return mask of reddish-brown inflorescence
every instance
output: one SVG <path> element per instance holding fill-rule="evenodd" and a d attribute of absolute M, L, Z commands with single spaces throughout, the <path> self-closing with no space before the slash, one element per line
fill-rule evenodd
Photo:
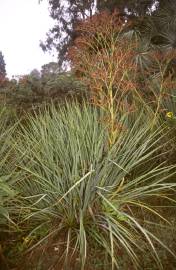
<path fill-rule="evenodd" d="M 134 86 L 134 81 L 131 77 L 132 72 L 134 77 L 136 68 L 134 60 L 135 52 L 134 48 L 135 44 L 131 42 L 122 35 L 127 26 L 127 24 L 117 11 L 112 14 L 108 12 L 104 12 L 100 14 L 97 14 L 92 17 L 82 22 L 77 26 L 77 30 L 80 34 L 69 51 L 69 58 L 76 72 L 88 85 L 93 94 L 102 98 L 102 95 L 107 96 L 109 88 L 113 88 L 119 91 L 125 91 L 131 90 Z"/>
<path fill-rule="evenodd" d="M 70 49 L 68 55 L 74 69 L 77 75 L 84 80 L 84 81 L 88 86 L 91 92 L 92 100 L 95 104 L 104 108 L 108 111 L 111 130 L 114 134 L 114 127 L 118 125 L 115 121 L 115 115 L 119 102 L 122 102 L 122 96 L 126 95 L 128 92 L 136 88 L 135 77 L 137 69 L 134 59 L 136 46 L 135 42 L 131 42 L 124 35 L 125 30 L 128 25 L 125 21 L 125 19 L 121 17 L 118 11 L 116 11 L 112 14 L 108 12 L 103 12 L 100 14 L 96 14 L 92 17 L 82 22 L 78 25 L 76 30 L 79 32 L 79 37 L 75 40 L 74 44 Z"/>

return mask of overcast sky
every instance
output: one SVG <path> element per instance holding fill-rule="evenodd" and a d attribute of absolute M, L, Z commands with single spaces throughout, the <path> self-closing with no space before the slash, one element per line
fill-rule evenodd
<path fill-rule="evenodd" d="M 40 70 L 40 66 L 51 61 L 55 61 L 57 57 L 54 57 L 48 53 L 43 53 L 42 49 L 39 46 L 40 40 L 45 40 L 46 32 L 51 28 L 54 23 L 52 19 L 49 16 L 48 5 L 47 0 L 43 0 L 39 6 L 38 0 L 0 0 L 0 50 L 4 55 L 5 60 L 6 64 L 6 70 L 9 77 L 13 75 L 19 75 L 26 74 L 35 68 Z"/>

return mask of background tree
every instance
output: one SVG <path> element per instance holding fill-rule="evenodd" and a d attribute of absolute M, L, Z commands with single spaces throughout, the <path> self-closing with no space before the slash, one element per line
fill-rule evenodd
<path fill-rule="evenodd" d="M 0 52 L 0 78 L 3 79 L 6 77 L 6 67 L 5 69 L 6 63 L 5 65 L 4 57 L 1 51 Z"/>
<path fill-rule="evenodd" d="M 67 56 L 68 48 L 73 45 L 73 40 L 77 37 L 77 33 L 74 30 L 76 25 L 80 20 L 84 20 L 88 17 L 91 17 L 95 12 L 99 12 L 105 9 L 112 11 L 117 8 L 123 15 L 130 17 L 142 16 L 147 13 L 151 12 L 151 8 L 154 4 L 158 7 L 159 3 L 164 1 L 162 0 L 158 1 L 154 0 L 118 0 L 120 1 L 114 0 L 64 0 L 66 1 L 58 0 L 48 0 L 50 7 L 50 15 L 55 21 L 55 26 L 47 33 L 47 37 L 45 42 L 41 42 L 41 46 L 44 51 L 49 50 L 55 48 L 58 53 L 58 61 L 60 66 L 62 65 Z"/>
<path fill-rule="evenodd" d="M 58 0 L 48 0 L 50 7 L 50 16 L 54 19 L 56 23 L 54 27 L 47 33 L 47 37 L 45 42 L 41 42 L 41 46 L 44 51 L 54 48 L 58 51 L 58 61 L 60 66 L 62 65 L 67 55 L 68 47 L 72 45 L 75 37 L 75 33 L 73 30 L 78 21 L 84 19 L 89 16 L 92 16 L 93 12 L 95 9 L 95 0 L 83 0 L 85 1 L 77 0 L 64 0 L 66 1 Z M 64 64 L 63 67 L 64 69 Z"/>
<path fill-rule="evenodd" d="M 54 62 L 50 62 L 50 63 L 43 65 L 41 69 L 41 76 L 44 77 L 50 75 L 59 73 L 60 70 L 59 67 L 58 63 Z"/>
<path fill-rule="evenodd" d="M 155 43 L 156 38 L 158 43 L 162 39 L 153 37 L 160 32 L 159 30 L 163 31 L 162 25 L 163 17 L 160 21 L 160 15 L 163 11 L 169 9 L 171 5 L 172 13 L 176 10 L 176 0 L 115 0 L 67 0 L 63 1 L 59 0 L 48 0 L 50 7 L 50 13 L 51 17 L 55 20 L 55 26 L 47 33 L 47 37 L 45 42 L 41 42 L 41 46 L 43 50 L 50 50 L 55 48 L 58 53 L 58 60 L 59 66 L 67 68 L 67 64 L 65 61 L 68 55 L 68 50 L 73 44 L 75 39 L 78 37 L 79 33 L 75 30 L 76 26 L 80 21 L 85 20 L 89 17 L 91 17 L 96 13 L 102 12 L 104 10 L 108 10 L 112 12 L 117 8 L 123 18 L 124 16 L 126 20 L 131 19 L 133 22 L 133 30 L 135 30 L 135 33 L 142 31 L 143 35 L 142 36 L 145 46 L 141 48 L 142 53 L 149 49 L 145 45 Z M 176 18 L 171 13 L 169 16 L 165 16 L 164 21 L 167 26 L 167 19 Z M 148 43 L 146 43 L 146 39 L 143 37 L 146 33 Z M 157 30 L 155 26 L 156 23 L 156 18 L 157 16 Z M 141 58 L 145 58 L 144 53 Z M 154 33 L 154 27 L 156 31 Z M 156 12 L 158 12 L 156 16 Z"/>
<path fill-rule="evenodd" d="M 140 42 L 139 52 L 137 61 L 141 67 L 142 71 L 147 69 L 151 71 L 153 69 L 154 73 L 158 76 L 161 71 L 161 61 L 163 66 L 162 70 L 164 78 L 171 72 L 176 74 L 176 63 L 175 59 L 176 55 L 176 20 L 175 22 L 176 14 L 176 1 L 172 1 L 167 1 L 167 4 L 162 1 L 160 3 L 160 8 L 156 9 L 152 14 L 152 16 L 148 14 L 142 17 L 138 17 L 133 24 L 131 34 L 133 35 L 135 34 Z M 159 58 L 161 59 L 156 59 L 156 54 Z M 157 69 L 156 64 L 159 64 Z M 155 61 L 153 61 L 155 57 Z"/>
<path fill-rule="evenodd" d="M 158 1 L 154 0 L 117 0 L 97 0 L 97 10 L 100 11 L 107 9 L 113 12 L 115 10 L 113 9 L 117 9 L 124 14 L 126 15 L 124 16 L 134 16 L 134 17 L 138 16 L 142 16 L 146 14 L 146 13 L 150 13 L 152 6 L 157 5 L 158 7 L 159 2 L 163 0 Z"/>

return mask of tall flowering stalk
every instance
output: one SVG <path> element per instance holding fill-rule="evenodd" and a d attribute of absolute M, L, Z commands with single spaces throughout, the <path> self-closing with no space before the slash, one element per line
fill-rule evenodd
<path fill-rule="evenodd" d="M 129 91 L 135 89 L 135 83 L 134 76 L 136 73 L 136 67 L 134 59 L 135 53 L 135 44 L 131 42 L 123 35 L 126 28 L 128 26 L 124 19 L 123 19 L 116 10 L 113 14 L 106 12 L 102 12 L 101 14 L 97 14 L 80 23 L 77 27 L 77 31 L 79 32 L 79 37 L 75 39 L 74 45 L 69 49 L 69 57 L 76 72 L 86 83 L 89 87 L 93 103 L 105 109 L 108 115 L 109 137 L 110 145 L 115 142 L 118 132 L 116 120 L 116 115 L 123 102 L 122 101 Z"/>

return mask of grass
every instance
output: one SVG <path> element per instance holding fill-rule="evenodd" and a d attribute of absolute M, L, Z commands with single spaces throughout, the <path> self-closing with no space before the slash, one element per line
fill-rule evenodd
<path fill-rule="evenodd" d="M 35 116 L 28 115 L 25 125 L 21 125 L 13 136 L 16 165 L 16 170 L 12 173 L 15 184 L 14 188 L 19 193 L 18 200 L 14 203 L 12 212 L 17 223 L 24 236 L 24 241 L 29 253 L 38 259 L 43 252 L 48 252 L 48 257 L 42 255 L 41 269 L 47 269 L 47 262 L 50 267 L 61 267 L 65 269 L 91 269 L 89 262 L 96 258 L 105 258 L 109 269 L 124 269 L 119 258 L 120 254 L 125 254 L 134 267 L 140 269 L 140 254 L 147 250 L 153 257 L 158 269 L 162 269 L 162 261 L 159 257 L 157 248 L 158 244 L 174 256 L 173 252 L 158 238 L 149 225 L 154 220 L 153 225 L 160 224 L 161 221 L 169 226 L 169 221 L 164 218 L 160 211 L 161 206 L 167 201 L 167 206 L 170 200 L 169 195 L 175 187 L 175 183 L 169 179 L 175 175 L 175 165 L 167 166 L 163 161 L 163 156 L 167 147 L 167 131 L 161 126 L 151 127 L 151 117 L 144 111 L 137 112 L 132 114 L 122 113 L 116 116 L 118 135 L 113 145 L 108 144 L 109 130 L 105 112 L 87 105 L 80 106 L 76 104 L 56 107 L 52 106 Z M 58 252 L 53 255 L 54 249 Z M 49 258 L 52 253 L 52 262 Z M 28 260 L 28 268 L 30 264 Z"/>
<path fill-rule="evenodd" d="M 12 175 L 13 170 L 11 166 L 10 162 L 12 151 L 11 145 L 12 139 L 12 134 L 15 132 L 16 126 L 10 116 L 8 109 L 4 107 L 0 107 L 0 268 L 5 270 L 9 268 L 5 257 L 3 253 L 4 249 L 3 242 L 4 236 L 9 229 L 13 229 L 16 225 L 11 218 L 10 212 L 11 210 L 9 207 L 9 202 L 12 202 L 16 194 L 15 190 L 12 187 L 14 183 Z"/>
<path fill-rule="evenodd" d="M 16 125 L 11 122 L 9 114 L 8 109 L 1 107 L 0 110 L 0 225 L 6 224 L 7 220 L 10 221 L 10 219 L 7 206 L 7 202 L 12 199 L 15 195 L 15 192 L 12 187 L 11 188 L 13 182 L 12 175 L 12 168 L 9 161 L 12 151 L 11 145 L 12 137 L 13 132 L 15 132 Z"/>

